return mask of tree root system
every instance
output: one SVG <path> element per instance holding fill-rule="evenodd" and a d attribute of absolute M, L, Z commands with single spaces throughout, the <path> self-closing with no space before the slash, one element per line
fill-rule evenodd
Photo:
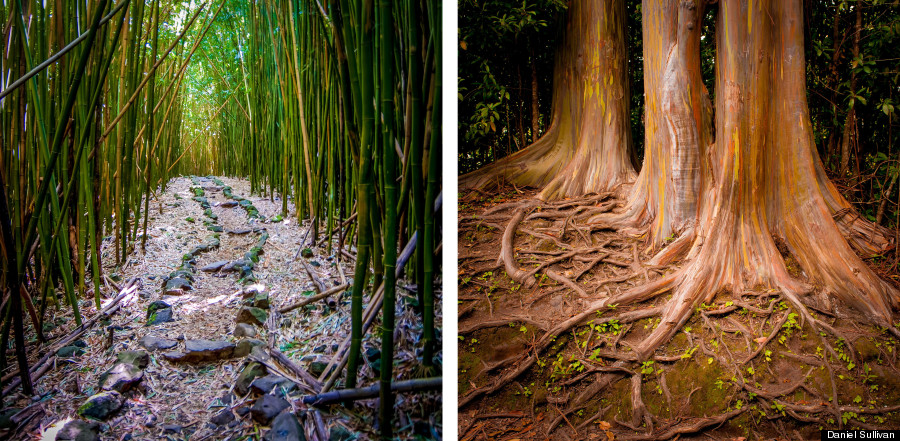
<path fill-rule="evenodd" d="M 604 433 L 616 439 L 651 440 L 710 436 L 716 439 L 748 437 L 818 438 L 820 428 L 891 428 L 900 426 L 900 374 L 896 364 L 898 344 L 896 329 L 865 317 L 838 301 L 822 302 L 828 296 L 808 279 L 789 253 L 779 248 L 786 272 L 770 278 L 784 283 L 731 284 L 706 260 L 697 259 L 693 228 L 667 240 L 663 249 L 648 248 L 646 237 L 634 237 L 591 223 L 591 217 L 612 211 L 620 203 L 607 193 L 547 203 L 537 200 L 535 191 L 461 195 L 459 247 L 460 322 L 459 331 L 460 439 L 586 439 Z"/>

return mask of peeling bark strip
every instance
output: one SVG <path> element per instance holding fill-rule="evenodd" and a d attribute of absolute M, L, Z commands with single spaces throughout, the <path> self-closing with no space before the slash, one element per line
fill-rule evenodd
<path fill-rule="evenodd" d="M 582 196 L 587 193 L 611 190 L 620 184 L 633 181 L 635 176 L 628 154 L 631 144 L 629 121 L 629 96 L 625 52 L 625 9 L 623 0 L 574 0 L 569 6 L 566 34 L 558 51 L 554 71 L 553 111 L 550 126 L 545 135 L 530 146 L 482 169 L 460 177 L 460 186 L 478 188 L 492 185 L 499 181 L 544 188 L 540 197 L 545 200 Z"/>
<path fill-rule="evenodd" d="M 723 288 L 736 292 L 756 286 L 779 287 L 791 302 L 804 311 L 799 299 L 811 289 L 790 276 L 772 237 L 781 237 L 812 281 L 876 324 L 891 327 L 892 308 L 897 302 L 897 291 L 872 272 L 852 250 L 833 219 L 827 202 L 828 190 L 819 184 L 816 169 L 818 158 L 813 142 L 805 91 L 805 67 L 801 0 L 765 0 L 749 6 L 739 0 L 725 0 L 720 3 L 717 29 L 716 118 L 717 141 L 709 152 L 710 162 L 708 169 L 702 167 L 704 187 L 696 240 L 687 255 L 693 259 L 681 271 L 672 299 L 665 307 L 661 324 L 636 351 L 645 357 L 670 338 L 686 321 L 695 307 Z"/>
<path fill-rule="evenodd" d="M 712 108 L 706 88 L 701 79 L 700 54 L 701 20 L 706 2 L 691 0 L 643 1 L 643 49 L 646 105 L 645 154 L 641 172 L 631 192 L 626 209 L 617 215 L 597 217 L 600 222 L 644 231 L 649 225 L 651 242 L 655 248 L 661 246 L 667 238 L 689 229 L 696 221 L 700 194 L 701 162 L 708 145 L 713 142 L 711 127 Z"/>

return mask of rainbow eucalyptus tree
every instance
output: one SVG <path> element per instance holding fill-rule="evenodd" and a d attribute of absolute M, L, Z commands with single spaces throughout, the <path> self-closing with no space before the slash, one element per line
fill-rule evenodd
<path fill-rule="evenodd" d="M 499 388 L 537 363 L 540 352 L 550 347 L 555 339 L 599 313 L 618 306 L 664 298 L 658 308 L 659 325 L 631 346 L 635 361 L 646 361 L 690 319 L 696 308 L 722 293 L 739 297 L 743 291 L 762 288 L 780 291 L 814 329 L 829 329 L 807 312 L 808 305 L 829 311 L 837 303 L 861 314 L 860 319 L 900 334 L 893 323 L 900 296 L 896 288 L 879 278 L 853 250 L 881 249 L 889 243 L 878 227 L 860 220 L 846 221 L 839 214 L 851 208 L 826 177 L 815 146 L 807 102 L 802 0 L 718 0 L 716 35 L 715 106 L 714 110 L 700 75 L 700 20 L 708 2 L 701 0 L 644 0 L 642 4 L 646 110 L 645 151 L 643 166 L 621 211 L 594 216 L 591 228 L 614 228 L 643 236 L 650 244 L 650 249 L 659 251 L 649 263 L 662 266 L 680 259 L 680 269 L 615 295 L 599 296 L 579 314 L 555 326 L 534 343 L 536 350 L 487 386 L 473 390 L 459 399 L 461 407 Z M 563 80 L 592 61 L 592 56 L 572 56 L 570 43 L 581 30 L 571 18 L 589 15 L 604 30 L 622 3 L 611 1 L 575 1 L 556 72 L 554 128 L 532 147 L 461 179 L 461 186 L 485 186 L 498 179 L 545 188 L 539 197 L 553 199 L 609 189 L 615 183 L 607 178 L 610 167 L 622 169 L 628 137 L 622 134 L 617 144 L 607 143 L 609 132 L 597 130 L 595 124 L 616 119 L 621 110 L 610 113 L 608 87 L 615 88 L 617 71 L 574 88 Z M 573 108 L 562 104 L 583 98 L 588 103 L 598 87 L 602 97 L 599 108 Z M 569 412 L 586 402 L 606 384 L 599 381 L 582 391 Z M 805 276 L 802 280 L 787 271 L 785 256 L 796 260 Z M 521 208 L 510 224 L 513 230 L 523 214 Z M 567 139 L 565 133 L 592 135 Z M 631 175 L 623 171 L 618 180 L 623 183 Z M 583 119 L 586 112 L 606 111 Z M 599 35 L 603 48 L 611 43 Z M 678 238 L 663 248 L 667 239 Z"/>
<path fill-rule="evenodd" d="M 634 179 L 635 173 L 630 160 L 629 95 L 626 67 L 625 40 L 625 13 L 624 0 L 575 0 L 569 5 L 565 36 L 558 50 L 554 70 L 554 91 L 551 124 L 544 136 L 527 148 L 483 168 L 460 178 L 460 186 L 476 187 L 490 185 L 499 180 L 520 185 L 543 187 L 541 198 L 552 199 L 608 190 Z"/>
<path fill-rule="evenodd" d="M 722 287 L 737 292 L 757 286 L 778 288 L 803 312 L 802 299 L 812 288 L 789 274 L 774 238 L 780 238 L 809 277 L 809 281 L 824 288 L 823 295 L 806 301 L 829 301 L 835 297 L 860 312 L 876 324 L 889 327 L 898 298 L 897 290 L 879 278 L 855 253 L 834 220 L 828 198 L 833 196 L 831 187 L 823 186 L 806 102 L 802 4 L 800 0 L 745 3 L 738 0 L 720 1 L 717 31 L 715 122 L 717 138 L 714 144 L 700 145 L 696 173 L 700 181 L 696 233 L 688 235 L 690 246 L 682 247 L 689 259 L 682 269 L 662 281 L 656 292 L 674 289 L 674 295 L 663 310 L 661 325 L 636 349 L 643 358 L 672 336 L 701 302 L 708 302 Z"/>
<path fill-rule="evenodd" d="M 825 296 L 816 296 L 817 303 L 839 298 L 880 325 L 890 325 L 898 292 L 875 275 L 850 247 L 865 251 L 883 250 L 891 243 L 883 229 L 854 216 L 833 218 L 834 214 L 853 210 L 826 176 L 814 144 L 806 99 L 801 1 L 721 2 L 718 10 L 715 117 L 700 71 L 700 23 L 707 1 L 647 0 L 642 2 L 646 109 L 645 153 L 642 167 L 622 211 L 598 215 L 592 222 L 637 235 L 647 233 L 653 249 L 658 249 L 669 239 L 678 237 L 650 262 L 659 265 L 686 258 L 683 269 L 645 287 L 656 294 L 672 290 L 676 293 L 663 315 L 663 322 L 639 349 L 644 358 L 671 336 L 689 318 L 694 306 L 708 300 L 723 287 L 735 292 L 759 285 L 779 288 L 799 306 L 811 289 L 788 274 L 774 238 L 782 240 L 814 284 L 824 287 Z M 547 200 L 607 190 L 634 178 L 628 162 L 627 93 L 623 56 L 623 1 L 585 1 L 573 1 L 555 72 L 553 123 L 546 136 L 525 150 L 460 178 L 461 186 L 484 187 L 498 180 L 544 188 L 538 197 Z"/>

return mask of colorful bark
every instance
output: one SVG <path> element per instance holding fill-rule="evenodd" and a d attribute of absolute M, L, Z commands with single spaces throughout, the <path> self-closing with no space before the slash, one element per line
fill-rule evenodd
<path fill-rule="evenodd" d="M 606 216 L 597 220 L 613 225 L 630 227 L 641 232 L 649 225 L 651 243 L 656 247 L 662 245 L 666 239 L 690 229 L 696 220 L 701 176 L 700 170 L 702 153 L 713 140 L 711 129 L 711 106 L 706 89 L 702 82 L 700 64 L 700 21 L 703 15 L 704 2 L 672 0 L 646 0 L 642 2 L 643 20 L 643 47 L 646 103 L 645 154 L 641 172 L 631 192 L 625 210 L 613 216 Z"/>
<path fill-rule="evenodd" d="M 826 299 L 836 298 L 881 326 L 890 326 L 893 307 L 897 306 L 897 291 L 872 272 L 841 235 L 826 198 L 831 195 L 817 174 L 818 157 L 812 135 L 805 90 L 802 0 L 720 1 L 717 31 L 716 120 L 717 143 L 709 150 L 709 167 L 703 167 L 703 188 L 697 235 L 688 254 L 689 263 L 679 271 L 672 299 L 666 304 L 660 326 L 637 349 L 644 358 L 673 335 L 691 315 L 695 306 L 708 301 L 723 288 L 735 292 L 761 287 L 780 289 L 797 307 L 813 289 L 789 275 L 774 238 L 783 239 L 789 251 Z"/>
<path fill-rule="evenodd" d="M 557 55 L 554 77 L 553 112 L 550 126 L 545 135 L 530 146 L 482 169 L 460 177 L 461 187 L 485 187 L 500 181 L 543 188 L 540 197 L 546 200 L 583 195 L 587 193 L 608 191 L 623 183 L 632 181 L 636 175 L 627 156 L 631 143 L 629 123 L 629 93 L 626 78 L 625 37 L 625 10 L 623 0 L 575 0 L 569 6 L 566 34 Z"/>

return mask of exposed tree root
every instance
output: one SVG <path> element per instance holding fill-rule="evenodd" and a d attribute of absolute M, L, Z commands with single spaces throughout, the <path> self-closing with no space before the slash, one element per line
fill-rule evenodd
<path fill-rule="evenodd" d="M 524 210 L 520 209 L 513 215 L 502 237 L 500 256 L 497 263 L 503 263 L 507 273 L 512 279 L 528 287 L 534 285 L 534 279 L 529 276 L 528 272 L 521 270 L 518 266 L 515 259 L 514 254 L 515 253 L 513 244 L 517 226 L 523 219 L 525 214 Z"/>
<path fill-rule="evenodd" d="M 662 428 L 655 432 L 639 435 L 623 435 L 618 439 L 625 440 L 667 440 L 682 435 L 700 432 L 708 428 L 722 424 L 732 418 L 744 413 L 747 409 L 738 409 L 713 417 L 696 418 L 691 419 L 689 423 L 672 427 Z"/>
<path fill-rule="evenodd" d="M 473 379 L 496 372 L 489 382 L 474 387 L 458 400 L 460 409 L 517 381 L 544 359 L 551 348 L 570 347 L 573 341 L 559 341 L 579 334 L 573 358 L 583 369 L 567 378 L 555 379 L 557 387 L 574 388 L 551 402 L 567 404 L 545 423 L 548 436 L 555 431 L 581 433 L 606 412 L 602 409 L 583 423 L 574 415 L 623 378 L 630 378 L 630 414 L 621 421 L 611 418 L 624 429 L 612 428 L 618 439 L 666 439 L 707 430 L 747 411 L 747 405 L 704 418 L 686 418 L 674 413 L 670 419 L 650 412 L 641 393 L 648 381 L 655 381 L 669 408 L 680 413 L 686 410 L 674 401 L 666 375 L 686 356 L 681 352 L 672 355 L 665 346 L 694 317 L 699 317 L 705 333 L 713 333 L 719 352 L 686 330 L 688 347 L 696 349 L 732 375 L 734 395 L 727 402 L 738 399 L 784 410 L 767 416 L 773 428 L 788 435 L 792 427 L 781 427 L 781 419 L 822 424 L 828 419 L 841 423 L 841 414 L 863 408 L 839 404 L 836 373 L 842 356 L 859 364 L 848 336 L 805 304 L 813 300 L 812 287 L 788 274 L 772 235 L 743 249 L 719 243 L 742 233 L 732 229 L 712 238 L 702 237 L 691 227 L 645 262 L 638 243 L 594 228 L 583 228 L 584 215 L 592 211 L 568 199 L 554 204 L 521 202 L 505 204 L 512 217 L 501 231 L 499 263 L 512 280 L 525 288 L 518 297 L 523 310 L 549 296 L 558 296 L 560 291 L 576 294 L 563 302 L 575 302 L 575 313 L 549 326 L 518 315 L 460 326 L 461 335 L 523 321 L 544 332 L 535 336 L 524 352 L 487 365 Z M 785 352 L 785 357 L 814 367 L 788 385 L 760 386 L 743 369 L 768 360 L 776 338 L 783 344 L 785 329 L 819 337 L 825 355 L 813 357 Z M 818 401 L 830 404 L 812 405 L 791 401 L 795 392 L 817 397 L 821 394 L 809 386 L 812 369 L 827 369 L 826 380 L 815 387 L 824 388 Z M 751 278 L 749 269 L 709 263 L 729 259 L 748 252 L 752 260 L 767 268 Z M 593 326 L 617 324 L 617 335 L 600 338 Z M 593 206 L 613 206 L 606 195 L 594 195 L 581 202 Z M 642 362 L 659 362 L 659 373 L 649 377 L 641 372 Z M 631 326 L 644 319 L 654 326 L 646 333 L 636 333 Z M 498 285 L 473 281 L 474 285 L 493 291 Z M 831 344 L 832 337 L 846 345 L 841 353 Z M 638 284 L 622 290 L 621 284 L 639 278 Z M 728 302 L 709 307 L 723 294 Z M 498 306 L 487 296 L 487 306 L 493 311 Z M 856 426 L 866 427 L 863 421 L 853 420 Z M 460 228 L 476 228 L 474 221 Z M 893 410 L 861 412 L 883 414 Z M 759 366 L 775 376 L 768 365 Z M 681 260 L 681 268 L 670 267 Z M 480 257 L 490 257 L 490 250 Z"/>

